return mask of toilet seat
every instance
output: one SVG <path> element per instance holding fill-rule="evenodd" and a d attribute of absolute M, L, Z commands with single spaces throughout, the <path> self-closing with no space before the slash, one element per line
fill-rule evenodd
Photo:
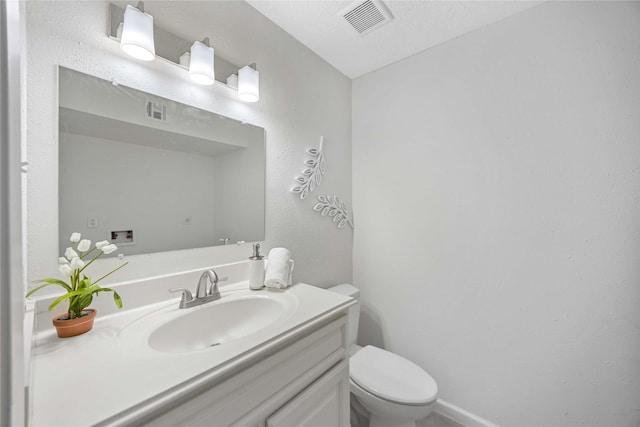
<path fill-rule="evenodd" d="M 350 377 L 358 386 L 369 393 L 391 402 L 407 405 L 428 405 L 437 399 L 437 385 L 434 379 L 420 367 L 408 360 L 398 355 L 373 346 L 366 346 L 350 358 Z"/>

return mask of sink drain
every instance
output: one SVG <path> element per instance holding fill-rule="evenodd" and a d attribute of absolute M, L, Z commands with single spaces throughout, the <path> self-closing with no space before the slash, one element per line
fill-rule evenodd
<path fill-rule="evenodd" d="M 211 344 L 210 347 L 214 347 L 219 345 L 221 344 L 220 342 L 216 342 L 216 343 Z"/>

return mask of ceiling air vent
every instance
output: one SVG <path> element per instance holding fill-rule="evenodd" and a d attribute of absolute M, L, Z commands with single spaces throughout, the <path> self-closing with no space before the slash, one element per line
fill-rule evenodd
<path fill-rule="evenodd" d="M 391 21 L 393 17 L 387 8 L 381 1 L 375 0 L 366 0 L 365 2 L 357 1 L 338 13 L 360 34 L 363 35 Z"/>
<path fill-rule="evenodd" d="M 148 100 L 146 108 L 147 118 L 155 120 L 165 121 L 167 117 L 167 108 L 165 105 L 157 103 Z"/>

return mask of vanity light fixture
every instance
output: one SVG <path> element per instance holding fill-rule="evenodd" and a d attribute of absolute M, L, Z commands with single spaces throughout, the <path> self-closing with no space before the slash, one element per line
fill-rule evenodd
<path fill-rule="evenodd" d="M 250 66 L 245 66 L 238 71 L 238 95 L 241 100 L 247 102 L 257 102 L 259 99 L 259 73 L 255 68 L 255 63 Z"/>
<path fill-rule="evenodd" d="M 214 49 L 210 47 L 209 38 L 205 38 L 202 42 L 198 41 L 194 42 L 191 48 L 190 53 L 189 73 L 192 80 L 203 85 L 211 85 L 215 82 L 214 61 Z"/>
<path fill-rule="evenodd" d="M 136 6 L 128 5 L 124 9 L 114 4 L 109 4 L 109 14 L 108 37 L 119 42 L 123 51 L 135 58 L 149 62 L 157 57 L 164 59 L 168 63 L 189 71 L 190 79 L 199 84 L 211 86 L 215 84 L 215 59 L 214 50 L 210 45 L 209 38 L 193 42 L 189 51 L 183 50 L 192 43 L 161 28 L 157 28 L 158 41 L 162 44 L 162 48 L 157 55 L 155 50 L 153 17 L 144 11 L 144 3 L 140 0 Z M 259 74 L 255 63 L 241 68 L 235 73 L 226 78 L 227 87 L 238 92 L 238 98 L 245 102 L 256 102 L 260 100 L 259 87 Z M 222 59 L 225 69 L 237 69 L 236 65 Z"/>
<path fill-rule="evenodd" d="M 125 8 L 121 42 L 121 49 L 129 55 L 135 58 L 145 61 L 150 61 L 155 59 L 155 52 L 153 28 L 153 17 L 144 12 L 144 5 L 141 0 L 136 7 L 129 5 Z"/>

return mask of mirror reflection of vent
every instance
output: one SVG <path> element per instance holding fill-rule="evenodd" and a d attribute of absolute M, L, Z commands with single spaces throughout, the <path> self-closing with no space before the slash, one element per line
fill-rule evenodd
<path fill-rule="evenodd" d="M 167 112 L 167 108 L 165 105 L 148 101 L 146 109 L 147 117 L 154 120 L 166 121 Z"/>
<path fill-rule="evenodd" d="M 360 34 L 363 35 L 391 21 L 393 17 L 389 11 L 383 3 L 377 0 L 368 0 L 364 1 L 359 0 L 338 13 Z"/>

